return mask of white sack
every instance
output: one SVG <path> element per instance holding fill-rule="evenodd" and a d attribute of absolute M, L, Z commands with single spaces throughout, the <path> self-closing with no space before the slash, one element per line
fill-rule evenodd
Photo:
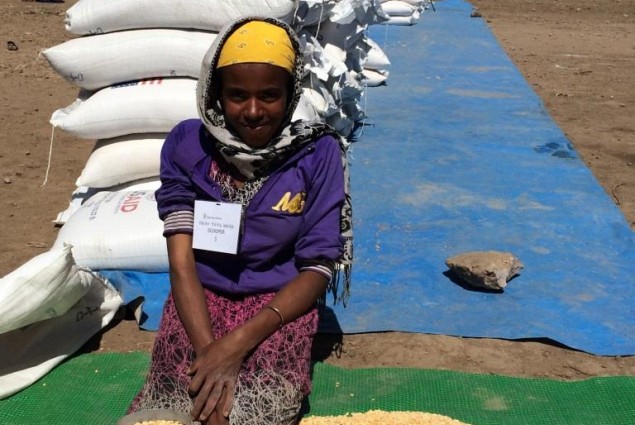
<path fill-rule="evenodd" d="M 387 70 L 390 66 L 390 61 L 388 57 L 380 46 L 373 40 L 369 38 L 366 38 L 366 42 L 370 47 L 367 53 L 366 59 L 365 59 L 363 64 L 364 68 L 378 70 Z"/>
<path fill-rule="evenodd" d="M 311 74 L 324 82 L 329 79 L 329 76 L 332 71 L 333 66 L 324 55 L 323 47 L 311 32 L 304 30 L 299 33 L 300 44 L 304 58 L 305 78 L 312 78 Z"/>
<path fill-rule="evenodd" d="M 345 63 L 346 67 L 351 70 L 361 71 L 362 62 L 366 56 L 366 52 L 370 47 L 365 41 L 365 32 L 368 26 L 367 24 L 362 24 L 356 21 L 346 24 L 342 24 L 326 20 L 321 25 L 314 27 L 304 29 L 313 34 L 326 51 L 328 46 L 331 45 L 343 50 L 345 54 L 341 61 Z"/>
<path fill-rule="evenodd" d="M 150 191 L 154 192 L 162 185 L 158 177 L 153 177 L 129 182 L 106 189 L 98 188 L 92 188 L 84 186 L 79 186 L 72 194 L 67 209 L 59 213 L 53 223 L 60 225 L 65 224 L 76 211 L 80 209 L 84 202 L 96 194 L 106 190 L 111 192 L 116 191 Z"/>
<path fill-rule="evenodd" d="M 414 15 L 406 16 L 393 16 L 386 22 L 383 24 L 389 25 L 404 26 L 408 26 L 416 24 L 418 22 L 420 15 L 418 11 L 412 14 Z"/>
<path fill-rule="evenodd" d="M 391 0 L 381 4 L 382 9 L 389 17 L 402 16 L 411 16 L 419 8 L 403 1 L 397 0 Z"/>
<path fill-rule="evenodd" d="M 94 335 L 110 323 L 116 312 L 123 302 L 116 290 L 109 284 L 85 272 L 80 272 L 87 274 L 81 278 L 91 281 L 87 294 L 83 297 L 62 316 L 40 322 L 0 335 L 0 399 L 5 398 L 31 385 L 80 348 Z"/>
<path fill-rule="evenodd" d="M 226 24 L 239 18 L 254 15 L 278 18 L 290 22 L 296 6 L 296 0 L 195 0 L 180 1 L 170 0 L 80 0 L 67 10 L 65 20 L 66 30 L 76 34 L 98 34 L 136 28 L 195 28 L 218 32 Z"/>
<path fill-rule="evenodd" d="M 70 198 L 69 204 L 66 210 L 58 213 L 57 217 L 52 222 L 58 225 L 62 225 L 65 224 L 75 211 L 79 209 L 85 200 L 99 191 L 85 186 L 80 186 L 73 191 Z"/>
<path fill-rule="evenodd" d="M 106 188 L 146 178 L 159 176 L 160 160 L 160 153 L 167 133 L 149 133 L 151 134 L 128 135 L 115 138 L 98 140 L 81 173 L 76 182 L 77 187 L 84 186 L 95 188 Z"/>
<path fill-rule="evenodd" d="M 315 107 L 313 103 L 306 94 L 304 90 L 292 117 L 292 121 L 296 121 L 299 120 L 311 122 L 324 122 L 321 116 Z"/>
<path fill-rule="evenodd" d="M 353 130 L 354 124 L 353 120 L 349 117 L 342 111 L 338 111 L 338 113 L 332 115 L 326 118 L 326 122 L 332 127 L 340 134 L 348 136 L 351 132 Z"/>
<path fill-rule="evenodd" d="M 324 97 L 317 91 L 311 88 L 305 87 L 303 90 L 303 98 L 307 100 L 319 116 L 325 117 L 328 110 L 328 104 Z"/>
<path fill-rule="evenodd" d="M 399 0 L 401 1 L 408 4 L 416 7 L 425 8 L 426 6 L 430 1 L 428 0 Z M 379 0 L 382 4 L 392 0 Z"/>
<path fill-rule="evenodd" d="M 183 78 L 158 78 L 127 83 L 105 88 L 94 93 L 82 92 L 77 100 L 66 108 L 58 109 L 53 113 L 50 121 L 52 125 L 80 138 L 91 139 L 102 139 L 137 133 L 153 133 L 168 132 L 182 120 L 199 117 L 196 102 L 196 80 Z"/>
<path fill-rule="evenodd" d="M 389 71 L 384 71 L 369 69 L 364 69 L 360 75 L 362 84 L 368 87 L 375 87 L 385 85 L 387 79 L 389 75 Z"/>
<path fill-rule="evenodd" d="M 157 206 L 154 196 L 154 191 L 129 191 L 105 192 L 98 193 L 85 202 L 70 218 L 58 233 L 53 249 L 58 249 L 65 244 L 71 244 L 73 256 L 78 266 L 93 270 L 112 269 L 135 270 L 150 272 L 168 272 L 168 264 L 166 242 L 162 235 L 164 223 L 158 218 Z"/>
<path fill-rule="evenodd" d="M 360 23 L 369 25 L 381 23 L 389 18 L 382 9 L 381 5 L 378 0 L 339 0 L 329 13 L 329 20 L 343 24 L 347 24 L 356 20 Z"/>
<path fill-rule="evenodd" d="M 72 39 L 41 52 L 56 72 L 72 84 L 82 88 L 93 90 L 128 81 L 159 77 L 187 77 L 198 78 L 203 57 L 217 35 L 209 32 L 173 29 L 148 29 L 126 31 Z"/>
<path fill-rule="evenodd" d="M 348 70 L 346 63 L 347 54 L 345 50 L 342 49 L 335 45 L 329 44 L 323 44 L 323 54 L 327 63 L 331 64 L 329 74 L 332 76 L 337 77 L 347 72 Z"/>
<path fill-rule="evenodd" d="M 294 24 L 298 27 L 304 27 L 316 25 L 322 22 L 326 22 L 333 8 L 336 4 L 338 0 L 300 0 L 296 11 L 294 15 Z"/>
<path fill-rule="evenodd" d="M 305 82 L 303 90 L 303 96 L 311 103 L 318 114 L 322 117 L 326 117 L 335 113 L 340 109 L 336 104 L 334 99 L 329 90 L 318 80 Z"/>
<path fill-rule="evenodd" d="M 154 192 L 162 185 L 158 177 L 151 177 L 153 178 L 141 179 L 136 181 L 132 181 L 121 185 L 116 186 L 110 190 L 112 191 L 150 191 Z"/>
<path fill-rule="evenodd" d="M 329 44 L 335 45 L 344 50 L 347 50 L 364 37 L 365 31 L 369 25 L 361 24 L 357 21 L 346 24 L 342 24 L 330 21 L 326 21 L 317 27 L 308 28 L 317 38 L 322 45 Z"/>
<path fill-rule="evenodd" d="M 71 255 L 70 247 L 61 247 L 61 249 L 44 253 L 33 258 L 12 272 L 0 279 L 0 334 L 14 330 L 44 320 L 60 316 L 67 312 L 74 304 L 88 292 L 90 283 L 78 270 Z"/>

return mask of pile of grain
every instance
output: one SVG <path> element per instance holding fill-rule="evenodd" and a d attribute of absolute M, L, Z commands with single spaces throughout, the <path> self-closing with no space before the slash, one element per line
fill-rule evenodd
<path fill-rule="evenodd" d="M 183 425 L 181 422 L 168 420 L 147 420 L 149 421 L 144 421 L 135 423 L 134 425 Z"/>
<path fill-rule="evenodd" d="M 419 412 L 410 412 L 402 411 L 390 412 L 378 410 L 372 410 L 365 413 L 355 413 L 339 416 L 328 416 L 320 417 L 316 416 L 304 418 L 299 425 L 399 425 L 470 425 L 448 417 L 438 414 Z"/>

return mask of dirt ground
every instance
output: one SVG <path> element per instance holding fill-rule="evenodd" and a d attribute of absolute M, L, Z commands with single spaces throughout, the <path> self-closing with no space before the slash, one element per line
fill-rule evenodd
<path fill-rule="evenodd" d="M 607 193 L 621 210 L 631 228 L 635 229 L 635 65 L 635 0 L 474 0 L 476 19 L 485 19 L 503 47 L 543 100 L 554 119 L 570 139 Z M 68 0 L 63 3 L 20 0 L 3 0 L 0 5 L 0 144 L 0 227 L 2 231 L 0 250 L 0 276 L 7 274 L 33 257 L 49 249 L 55 239 L 57 231 L 52 222 L 56 215 L 67 207 L 70 194 L 93 146 L 92 142 L 73 138 L 60 131 L 56 133 L 48 182 L 43 189 L 51 138 L 50 115 L 56 109 L 74 101 L 77 90 L 52 71 L 38 52 L 71 38 L 63 26 L 64 12 L 77 0 Z M 635 375 L 635 357 L 600 357 L 568 349 L 552 342 L 535 340 L 513 341 L 402 333 L 347 335 L 341 339 L 321 336 L 316 347 L 316 358 L 344 367 L 407 366 L 520 376 L 575 379 L 606 375 Z M 128 313 L 122 312 L 121 317 L 84 347 L 86 351 L 117 351 L 150 350 L 154 333 L 139 331 Z M 18 49 L 8 49 L 11 41 Z"/>

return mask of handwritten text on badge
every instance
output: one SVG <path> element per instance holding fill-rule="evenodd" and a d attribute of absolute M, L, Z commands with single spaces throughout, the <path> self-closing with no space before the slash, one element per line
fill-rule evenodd
<path fill-rule="evenodd" d="M 236 254 L 238 250 L 242 209 L 242 204 L 218 202 L 203 201 L 195 200 L 194 217 L 193 248 L 198 249 L 223 253 Z"/>

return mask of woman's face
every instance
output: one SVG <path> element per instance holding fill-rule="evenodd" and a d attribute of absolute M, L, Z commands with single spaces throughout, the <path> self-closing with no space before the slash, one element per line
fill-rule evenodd
<path fill-rule="evenodd" d="M 250 147 L 259 148 L 265 147 L 279 130 L 284 119 L 289 95 L 290 75 L 286 70 L 277 66 L 260 63 L 241 63 L 220 68 L 221 86 L 220 98 L 225 119 L 227 123 L 240 138 Z"/>

